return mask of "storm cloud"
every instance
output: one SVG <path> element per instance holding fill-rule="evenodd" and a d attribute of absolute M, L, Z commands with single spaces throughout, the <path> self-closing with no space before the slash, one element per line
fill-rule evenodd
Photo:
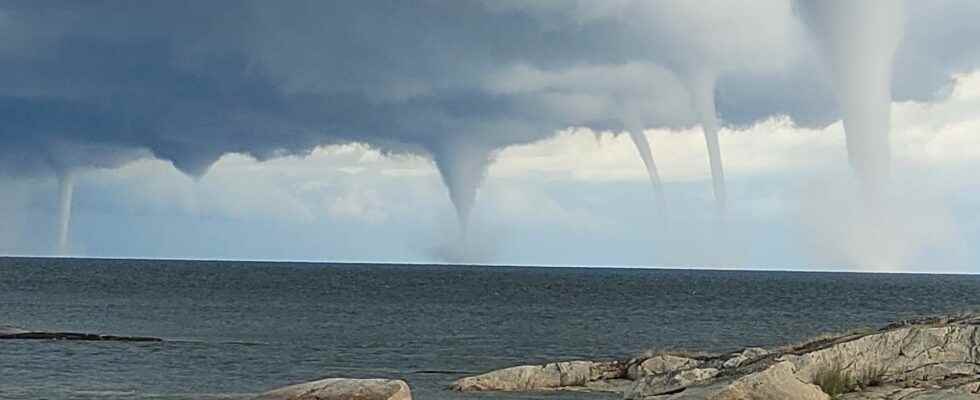
<path fill-rule="evenodd" d="M 840 118 L 829 78 L 791 0 L 732 1 L 413 1 L 174 1 L 161 2 L 0 1 L 0 173 L 13 176 L 54 175 L 79 167 L 112 167 L 147 156 L 167 160 L 184 173 L 200 177 L 222 154 L 244 153 L 262 160 L 290 154 L 304 154 L 321 145 L 357 142 L 388 152 L 427 155 L 437 162 L 463 221 L 486 169 L 498 149 L 548 138 L 564 127 L 581 127 L 619 132 L 628 127 L 685 128 L 700 124 L 689 82 L 707 73 L 715 78 L 714 101 L 722 125 L 743 126 L 778 115 L 787 115 L 802 126 L 824 126 Z M 951 76 L 979 66 L 980 4 L 966 0 L 908 4 L 906 36 L 896 52 L 893 91 L 896 100 L 933 100 L 943 98 Z"/>

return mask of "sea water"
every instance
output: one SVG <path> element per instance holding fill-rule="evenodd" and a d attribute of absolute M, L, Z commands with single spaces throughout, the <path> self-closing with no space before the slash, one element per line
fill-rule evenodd
<path fill-rule="evenodd" d="M 0 324 L 32 329 L 162 337 L 161 343 L 87 342 L 11 340 L 0 341 L 0 399 L 194 399 L 241 398 L 276 387 L 327 377 L 387 377 L 407 380 L 416 399 L 556 398 L 541 394 L 462 394 L 444 390 L 457 377 L 514 365 L 556 360 L 625 358 L 652 349 L 730 351 L 746 346 L 769 346 L 798 341 L 816 334 L 884 324 L 893 320 L 929 314 L 975 310 L 980 306 L 980 276 L 585 268 L 557 268 L 235 262 L 17 258 L 0 258 Z M 597 398 L 586 394 L 562 394 L 563 398 Z"/>

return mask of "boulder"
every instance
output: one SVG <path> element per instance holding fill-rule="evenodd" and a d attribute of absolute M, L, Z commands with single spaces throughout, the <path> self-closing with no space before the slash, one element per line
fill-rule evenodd
<path fill-rule="evenodd" d="M 404 380 L 330 378 L 285 387 L 266 392 L 258 396 L 254 400 L 411 400 L 411 390 Z"/>
<path fill-rule="evenodd" d="M 818 387 L 798 379 L 796 367 L 791 363 L 783 361 L 776 364 L 761 372 L 748 375 L 738 379 L 719 393 L 710 398 L 710 400 L 830 400 L 831 398 Z"/>

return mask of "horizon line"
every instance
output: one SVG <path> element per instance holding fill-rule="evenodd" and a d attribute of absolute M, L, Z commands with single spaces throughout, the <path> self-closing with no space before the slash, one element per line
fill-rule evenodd
<path fill-rule="evenodd" d="M 883 274 L 977 276 L 980 272 L 955 272 L 947 270 L 930 271 L 914 270 L 874 270 L 862 269 L 852 270 L 841 267 L 815 265 L 811 266 L 775 267 L 760 265 L 734 266 L 730 267 L 706 266 L 652 265 L 614 265 L 578 264 L 483 263 L 473 262 L 468 263 L 408 261 L 313 260 L 213 258 L 147 257 L 56 255 L 0 254 L 0 259 L 26 258 L 44 259 L 84 260 L 143 261 L 223 262 L 287 264 L 354 265 L 403 266 L 440 266 L 469 267 L 584 269 L 675 270 L 727 272 L 771 272 Z"/>

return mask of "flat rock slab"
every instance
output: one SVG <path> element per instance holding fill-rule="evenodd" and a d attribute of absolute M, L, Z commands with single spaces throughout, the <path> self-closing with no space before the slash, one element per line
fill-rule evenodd
<path fill-rule="evenodd" d="M 29 331 L 15 327 L 11 326 L 0 326 L 0 336 L 12 335 L 15 334 L 28 333 Z"/>
<path fill-rule="evenodd" d="M 329 378 L 280 388 L 259 395 L 255 400 L 411 400 L 411 392 L 407 383 L 401 380 L 377 379 L 363 379 Z"/>
<path fill-rule="evenodd" d="M 159 342 L 163 339 L 152 337 L 128 336 L 103 335 L 86 333 L 64 332 L 30 331 L 8 326 L 0 327 L 0 340 L 62 340 L 85 341 L 113 341 L 136 342 Z"/>
<path fill-rule="evenodd" d="M 541 391 L 570 390 L 603 391 L 620 392 L 625 390 L 627 384 L 620 381 L 627 373 L 625 364 L 618 362 L 588 361 L 565 361 L 540 365 L 522 365 L 493 371 L 480 375 L 458 379 L 449 388 L 453 390 L 466 392 L 485 391 L 514 391 L 518 392 Z"/>

